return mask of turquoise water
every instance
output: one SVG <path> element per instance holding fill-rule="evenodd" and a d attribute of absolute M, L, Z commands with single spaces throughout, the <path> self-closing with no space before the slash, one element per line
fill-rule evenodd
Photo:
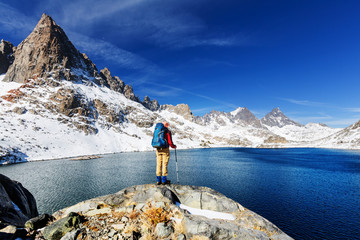
<path fill-rule="evenodd" d="M 275 224 L 288 234 L 296 239 L 360 239 L 360 151 L 331 150 L 327 149 L 258 149 L 236 148 L 177 150 L 180 184 L 198 185 L 210 187 L 237 201 L 245 207 L 263 216 Z M 125 153 L 106 155 L 99 159 L 76 161 L 72 161 L 67 159 L 41 162 L 32 162 L 0 167 L 0 173 L 20 182 L 35 196 L 40 213 L 50 213 L 83 200 L 101 195 L 110 194 L 132 185 L 151 183 L 155 181 L 155 152 L 146 152 L 142 153 Z M 174 152 L 173 150 L 169 167 L 169 178 L 176 183 L 176 173 Z"/>

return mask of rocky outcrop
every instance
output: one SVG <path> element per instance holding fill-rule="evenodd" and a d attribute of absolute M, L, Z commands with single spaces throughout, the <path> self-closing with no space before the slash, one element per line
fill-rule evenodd
<path fill-rule="evenodd" d="M 163 110 L 167 110 L 171 112 L 173 112 L 184 117 L 187 120 L 194 121 L 194 116 L 189 107 L 187 104 L 179 104 L 175 106 L 171 105 L 161 105 L 160 107 L 160 111 Z"/>
<path fill-rule="evenodd" d="M 133 89 L 131 85 L 125 85 L 123 93 L 125 97 L 133 101 L 140 102 L 139 98 L 135 96 Z"/>
<path fill-rule="evenodd" d="M 75 109 L 80 107 L 80 101 L 78 96 L 76 96 L 76 92 L 74 90 L 70 89 L 60 88 L 55 95 L 53 95 L 50 99 L 54 101 L 55 102 L 59 103 L 57 111 L 67 116 L 71 116 L 75 113 L 74 112 Z"/>
<path fill-rule="evenodd" d="M 178 185 L 157 186 L 152 184 L 129 187 L 117 193 L 88 200 L 59 211 L 52 215 L 58 220 L 53 225 L 60 225 L 59 230 L 51 226 L 51 231 L 45 230 L 37 236 L 48 235 L 48 232 L 61 232 L 61 236 L 70 235 L 75 239 L 100 239 L 104 238 L 119 239 L 199 239 L 272 239 L 283 240 L 292 239 L 272 223 L 253 212 L 243 207 L 238 203 L 209 188 L 192 186 Z M 78 219 L 65 226 L 71 226 L 63 231 L 64 222 L 69 222 L 69 217 L 80 216 L 84 216 L 83 222 Z"/>
<path fill-rule="evenodd" d="M 105 78 L 106 82 L 110 89 L 123 94 L 125 85 L 123 81 L 118 78 L 120 77 L 115 76 L 113 77 L 110 72 L 108 68 L 105 68 L 100 71 L 100 75 L 104 80 Z"/>
<path fill-rule="evenodd" d="M 38 213 L 37 207 L 35 199 L 31 193 L 27 189 L 23 187 L 21 183 L 12 180 L 5 176 L 0 173 L 0 222 L 4 224 L 12 225 L 20 227 L 23 227 L 26 221 L 31 218 L 36 217 Z"/>
<path fill-rule="evenodd" d="M 143 106 L 152 111 L 157 111 L 160 107 L 160 105 L 156 99 L 152 100 L 147 96 L 146 95 L 142 103 L 143 105 Z"/>
<path fill-rule="evenodd" d="M 123 115 L 118 112 L 117 112 L 113 109 L 108 107 L 105 103 L 98 99 L 95 99 L 94 103 L 94 107 L 96 108 L 98 116 L 95 115 L 94 117 L 97 118 L 100 116 L 103 116 L 106 120 L 108 122 L 113 124 L 123 121 Z"/>
<path fill-rule="evenodd" d="M 13 62 L 14 60 L 14 56 L 13 54 L 16 48 L 11 43 L 7 41 L 1 40 L 0 47 L 0 74 L 6 73 L 9 67 Z"/>
<path fill-rule="evenodd" d="M 275 136 L 271 136 L 263 141 L 265 142 L 263 143 L 267 143 L 274 144 L 280 143 L 284 144 L 289 142 L 286 139 L 286 138 L 280 136 L 274 135 Z"/>
<path fill-rule="evenodd" d="M 287 125 L 292 125 L 301 127 L 302 125 L 290 119 L 282 113 L 282 112 L 279 108 L 275 108 L 271 111 L 273 112 L 268 113 L 265 117 L 261 119 L 261 123 L 268 126 L 273 127 L 283 127 Z"/>

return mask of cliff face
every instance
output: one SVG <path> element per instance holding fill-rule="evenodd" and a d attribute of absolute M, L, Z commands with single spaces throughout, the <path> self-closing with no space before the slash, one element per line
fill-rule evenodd
<path fill-rule="evenodd" d="M 194 238 L 209 239 L 279 239 L 285 240 L 292 239 L 273 224 L 255 213 L 243 207 L 238 203 L 209 188 L 183 185 L 156 186 L 151 184 L 126 188 L 117 193 L 88 200 L 59 211 L 53 215 L 60 222 L 67 222 L 63 219 L 72 219 L 78 214 L 85 217 L 84 224 L 80 224 L 69 233 L 63 232 L 62 235 L 71 234 L 77 239 L 99 239 L 106 237 L 117 239 L 130 239 L 190 239 Z M 56 222 L 44 229 L 45 235 L 49 237 L 58 227 Z"/>

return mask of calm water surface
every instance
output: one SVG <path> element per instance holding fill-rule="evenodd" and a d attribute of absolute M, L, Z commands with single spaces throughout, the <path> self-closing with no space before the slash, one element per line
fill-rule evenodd
<path fill-rule="evenodd" d="M 295 239 L 360 239 L 360 151 L 354 151 L 319 149 L 258 149 L 236 148 L 177 150 L 178 159 L 180 183 L 184 184 L 206 186 L 214 189 L 237 201 L 241 204 L 271 221 Z M 32 162 L 0 167 L 0 173 L 20 182 L 35 196 L 40 213 L 50 213 L 83 200 L 102 195 L 114 193 L 128 186 L 155 182 L 155 152 L 125 153 L 107 155 L 99 159 L 79 161 L 72 161 L 67 159 L 41 162 Z M 169 167 L 169 178 L 176 182 L 175 158 L 173 150 Z"/>

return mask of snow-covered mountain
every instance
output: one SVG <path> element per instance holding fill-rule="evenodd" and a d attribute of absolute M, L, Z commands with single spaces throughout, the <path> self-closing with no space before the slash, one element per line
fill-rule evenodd
<path fill-rule="evenodd" d="M 336 132 L 333 134 L 317 141 L 312 142 L 311 144 L 316 147 L 326 147 L 330 148 L 334 147 L 346 149 L 359 149 L 360 143 L 360 121 L 359 121 L 346 128 Z"/>
<path fill-rule="evenodd" d="M 279 108 L 275 108 L 263 118 L 261 119 L 261 123 L 264 125 L 271 127 L 277 127 L 281 128 L 285 126 L 296 126 L 301 127 L 302 125 L 290 119 L 282 113 L 282 112 Z"/>
<path fill-rule="evenodd" d="M 295 147 L 308 146 L 344 147 L 359 148 L 360 128 L 348 129 L 334 129 L 318 124 L 310 124 L 303 126 L 289 119 L 277 108 L 260 120 L 246 108 L 239 108 L 229 113 L 213 111 L 201 117 L 194 116 L 187 104 L 171 105 L 162 105 L 146 96 L 142 102 L 135 94 L 131 86 L 126 84 L 106 68 L 98 71 L 95 64 L 84 54 L 80 53 L 72 44 L 61 27 L 57 25 L 51 17 L 44 14 L 32 33 L 16 47 L 3 40 L 0 45 L 0 62 L 3 70 L 0 75 L 0 162 L 26 160 L 48 159 L 128 151 L 149 151 L 153 150 L 150 144 L 155 123 L 167 120 L 170 124 L 174 135 L 173 139 L 179 148 L 218 147 L 228 146 L 251 147 Z M 350 145 L 338 145 L 340 141 L 356 141 Z"/>

